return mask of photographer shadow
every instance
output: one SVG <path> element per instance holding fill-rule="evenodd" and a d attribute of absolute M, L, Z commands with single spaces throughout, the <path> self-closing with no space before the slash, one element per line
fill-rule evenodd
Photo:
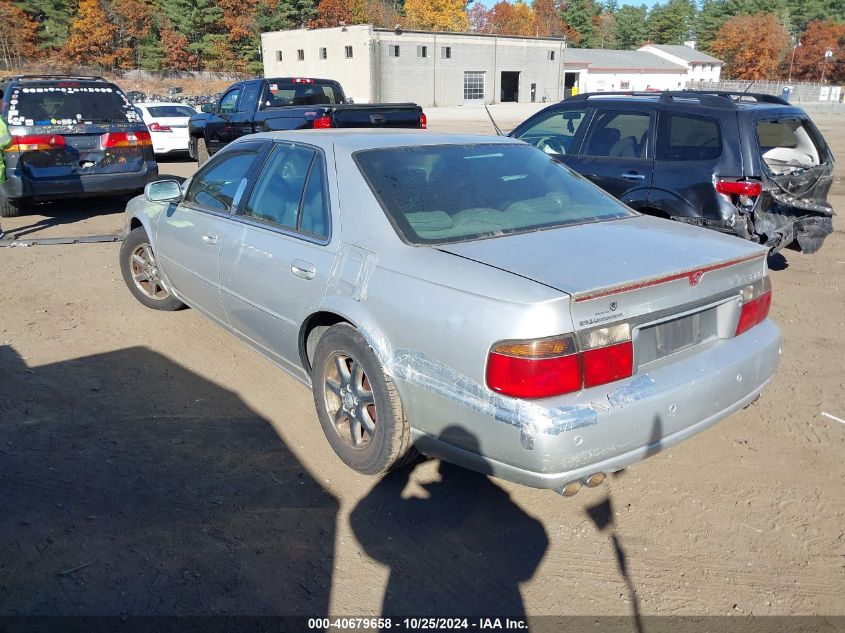
<path fill-rule="evenodd" d="M 350 517 L 352 529 L 367 554 L 391 569 L 383 601 L 382 615 L 392 617 L 413 616 L 470 617 L 475 616 L 525 618 L 525 609 L 519 585 L 532 577 L 548 547 L 549 539 L 541 523 L 514 503 L 507 492 L 488 477 L 445 462 L 439 462 L 440 481 L 423 484 L 427 498 L 401 496 L 415 467 L 411 466 L 387 474 L 356 507 Z M 464 430 L 454 427 L 443 433 L 453 439 L 461 434 L 461 445 L 479 450 L 477 440 Z"/>

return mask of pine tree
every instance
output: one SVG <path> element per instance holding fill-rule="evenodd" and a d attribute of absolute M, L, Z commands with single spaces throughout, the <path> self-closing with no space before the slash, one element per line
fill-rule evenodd
<path fill-rule="evenodd" d="M 34 20 L 39 24 L 38 33 L 38 44 L 40 48 L 59 49 L 63 47 L 68 38 L 76 4 L 73 0 L 18 0 L 15 4 L 22 9 Z"/>
<path fill-rule="evenodd" d="M 650 39 L 657 44 L 680 44 L 693 36 L 695 24 L 696 10 L 694 0 L 670 0 L 666 5 L 656 5 L 649 14 L 648 21 L 648 34 Z"/>
<path fill-rule="evenodd" d="M 615 16 L 616 20 L 616 36 L 618 48 L 627 50 L 639 48 L 648 38 L 647 16 L 648 12 L 647 7 L 643 5 L 637 7 L 626 5 L 619 9 Z"/>
<path fill-rule="evenodd" d="M 599 14 L 596 4 L 591 0 L 571 0 L 567 3 L 563 13 L 563 17 L 565 21 L 580 37 L 579 46 L 586 48 L 593 48 L 596 44 L 596 36 L 593 18 Z"/>

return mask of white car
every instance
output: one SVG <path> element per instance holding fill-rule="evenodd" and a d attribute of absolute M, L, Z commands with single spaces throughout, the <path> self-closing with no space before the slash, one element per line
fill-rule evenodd
<path fill-rule="evenodd" d="M 184 104 L 168 102 L 148 102 L 133 104 L 140 110 L 142 117 L 150 132 L 153 144 L 153 150 L 156 155 L 184 152 L 188 152 L 189 137 L 188 124 L 190 117 L 196 114 L 196 110 L 189 106 Z"/>

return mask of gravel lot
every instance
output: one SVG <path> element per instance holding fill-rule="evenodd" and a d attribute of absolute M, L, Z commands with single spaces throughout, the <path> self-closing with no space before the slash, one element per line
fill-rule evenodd
<path fill-rule="evenodd" d="M 845 459 L 845 425 L 820 415 L 821 411 L 845 419 L 845 229 L 842 222 L 815 257 L 788 251 L 771 259 L 774 300 L 771 313 L 786 337 L 779 374 L 758 403 L 690 440 L 569 499 L 427 461 L 378 481 L 351 472 L 334 457 L 320 431 L 309 391 L 192 310 L 163 314 L 140 307 L 123 285 L 117 263 L 117 242 L 0 249 L 0 614 L 227 614 L 378 615 L 383 609 L 438 615 L 524 609 L 528 615 L 589 614 L 845 614 Z M 36 214 L 2 221 L 4 229 L 28 238 L 118 233 L 123 201 L 80 201 L 42 206 Z M 431 129 L 489 132 L 483 109 L 430 113 Z M 836 154 L 845 156 L 845 116 L 819 116 L 816 120 Z M 842 161 L 830 199 L 837 209 L 845 209 Z M 193 162 L 162 162 L 161 174 L 190 175 Z M 499 109 L 500 125 L 510 127 L 528 113 Z"/>

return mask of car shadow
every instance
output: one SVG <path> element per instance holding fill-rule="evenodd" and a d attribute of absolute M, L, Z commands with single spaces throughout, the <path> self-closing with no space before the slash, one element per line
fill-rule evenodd
<path fill-rule="evenodd" d="M 106 197 L 86 198 L 83 206 L 78 199 L 32 203 L 28 204 L 21 216 L 23 220 L 28 216 L 41 216 L 36 221 L 8 231 L 9 235 L 21 239 L 46 229 L 66 225 L 70 225 L 97 216 L 122 215 L 131 196 L 120 196 L 118 197 Z"/>
<path fill-rule="evenodd" d="M 381 611 L 383 616 L 445 616 L 526 617 L 519 585 L 532 577 L 547 549 L 549 540 L 543 525 L 517 505 L 506 491 L 487 476 L 444 462 L 439 462 L 440 481 L 423 485 L 424 496 L 402 497 L 415 466 L 406 467 L 384 476 L 351 513 L 350 522 L 356 538 L 368 555 L 391 568 Z M 460 428 L 453 427 L 443 432 L 453 440 L 460 434 L 461 446 L 479 445 L 474 437 Z"/>
<path fill-rule="evenodd" d="M 146 348 L 140 347 L 31 367 L 10 346 L 0 346 L 0 552 L 0 615 L 146 615 L 227 614 L 319 616 L 328 613 L 338 501 L 319 484 L 264 420 L 234 394 Z"/>

